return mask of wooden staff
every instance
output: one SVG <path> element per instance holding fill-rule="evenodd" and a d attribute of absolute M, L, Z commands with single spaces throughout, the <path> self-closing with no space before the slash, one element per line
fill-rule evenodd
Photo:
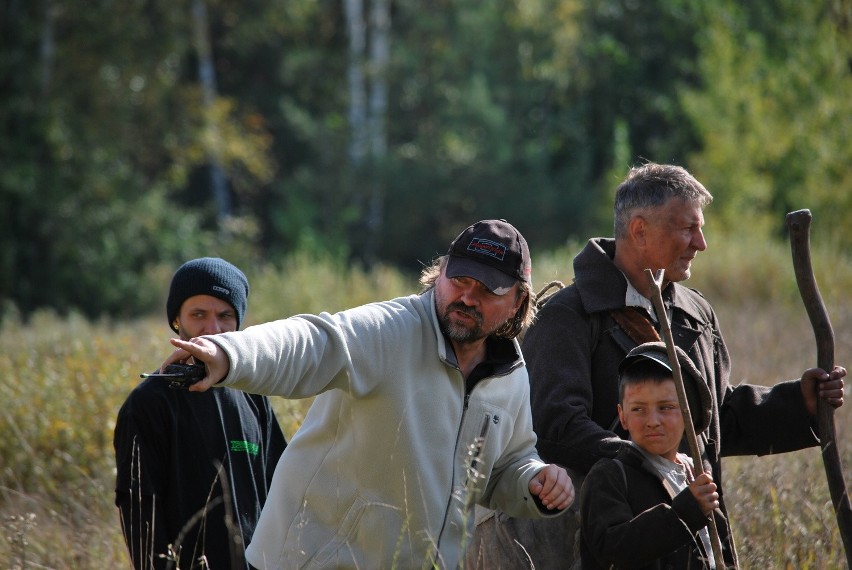
<path fill-rule="evenodd" d="M 664 270 L 658 270 L 656 278 L 650 269 L 644 269 L 652 295 L 652 300 L 659 320 L 661 324 L 661 335 L 665 343 L 680 406 L 683 415 L 685 432 L 692 457 L 696 476 L 704 473 L 704 466 L 686 394 L 680 365 L 670 326 L 662 297 L 661 286 L 664 275 Z M 716 568 L 725 568 L 725 563 L 722 551 L 721 541 L 713 512 L 710 512 L 708 527 Z"/>
<path fill-rule="evenodd" d="M 834 334 L 828 315 L 816 282 L 811 262 L 809 238 L 809 230 L 812 217 L 810 210 L 804 209 L 788 213 L 785 218 L 789 230 L 794 270 L 799 290 L 813 329 L 817 347 L 817 366 L 828 373 L 834 369 Z M 848 568 L 852 568 L 852 510 L 844 477 L 837 444 L 834 417 L 834 408 L 822 398 L 817 399 L 817 409 L 820 443 L 828 485 L 846 555 Z"/>

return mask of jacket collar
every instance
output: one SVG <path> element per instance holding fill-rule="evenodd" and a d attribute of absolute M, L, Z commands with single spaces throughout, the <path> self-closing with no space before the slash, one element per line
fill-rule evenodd
<path fill-rule="evenodd" d="M 616 459 L 620 460 L 625 464 L 643 470 L 660 482 L 671 500 L 679 493 L 668 480 L 667 480 L 638 448 L 628 443 L 620 447 L 616 455 Z"/>
<path fill-rule="evenodd" d="M 576 286 L 585 310 L 589 314 L 597 312 L 618 309 L 624 306 L 627 288 L 627 279 L 613 262 L 616 244 L 614 238 L 592 238 L 575 258 L 573 264 Z M 689 295 L 684 294 L 685 287 L 677 283 L 671 283 L 663 292 L 663 299 L 666 305 L 684 312 L 696 320 L 704 320 L 701 309 Z"/>

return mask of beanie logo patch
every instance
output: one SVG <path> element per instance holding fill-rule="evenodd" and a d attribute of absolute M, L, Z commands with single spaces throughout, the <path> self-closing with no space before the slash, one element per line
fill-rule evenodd
<path fill-rule="evenodd" d="M 230 295 L 230 290 L 226 288 L 217 285 L 213 285 L 211 290 L 221 293 L 225 295 Z"/>
<path fill-rule="evenodd" d="M 489 256 L 497 259 L 503 261 L 508 248 L 505 245 L 489 240 L 481 238 L 474 238 L 466 249 L 471 252 Z"/>

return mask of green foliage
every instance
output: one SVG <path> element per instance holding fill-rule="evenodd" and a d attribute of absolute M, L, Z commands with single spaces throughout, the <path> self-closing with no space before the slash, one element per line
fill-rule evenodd
<path fill-rule="evenodd" d="M 683 92 L 684 107 L 700 132 L 704 147 L 689 160 L 694 171 L 716 197 L 719 221 L 725 230 L 741 227 L 744 221 L 765 235 L 781 234 L 785 212 L 810 207 L 818 221 L 813 230 L 824 238 L 848 247 L 852 238 L 845 229 L 845 213 L 852 205 L 848 189 L 852 183 L 852 150 L 848 144 L 852 126 L 852 77 L 848 64 L 852 48 L 849 33 L 849 14 L 839 12 L 842 3 L 823 1 L 801 3 L 789 0 L 776 0 L 753 5 L 736 2 L 717 3 L 717 9 L 710 12 L 702 33 L 699 67 L 703 86 Z"/>
<path fill-rule="evenodd" d="M 391 241 L 391 247 L 405 247 L 404 227 L 415 224 L 414 235 L 423 235 L 419 228 L 460 227 L 479 217 L 505 217 L 520 227 L 531 243 L 553 247 L 566 237 L 605 231 L 599 204 L 609 204 L 612 179 L 598 180 L 613 163 L 614 148 L 619 147 L 617 169 L 622 175 L 635 156 L 682 156 L 692 137 L 676 107 L 676 86 L 693 78 L 688 61 L 695 17 L 687 4 L 672 7 L 667 2 L 530 2 L 499 6 L 468 2 L 448 3 L 447 9 L 412 27 L 406 36 L 412 40 L 397 48 L 397 66 L 400 82 L 401 101 L 410 116 L 429 118 L 412 124 L 407 141 L 393 158 L 401 162 L 389 179 L 403 182 L 388 199 L 388 233 L 402 237 Z M 396 24 L 408 32 L 406 12 L 402 10 Z M 671 43 L 677 43 L 681 59 L 672 60 Z M 624 134 L 628 145 L 615 143 L 616 131 Z M 387 252 L 391 259 L 404 260 L 404 255 Z M 620 120 L 626 126 L 619 131 L 614 125 Z M 419 215 L 415 220 L 409 213 L 415 208 Z"/>
<path fill-rule="evenodd" d="M 185 24 L 186 3 L 91 3 L 82 11 L 60 2 L 11 4 L 5 22 L 14 23 L 2 36 L 0 106 L 0 154 L 5 158 L 0 180 L 0 244 L 0 299 L 13 302 L 25 315 L 43 305 L 65 311 L 77 309 L 88 315 L 136 315 L 151 309 L 153 298 L 146 272 L 160 262 L 178 262 L 198 251 L 208 252 L 218 247 L 213 234 L 205 230 L 205 208 L 175 208 L 177 193 L 187 185 L 191 173 L 206 161 L 204 149 L 218 148 L 236 191 L 244 191 L 271 177 L 271 165 L 264 155 L 269 140 L 258 120 L 242 119 L 225 98 L 207 123 L 218 122 L 223 140 L 210 140 L 192 87 L 179 84 L 189 39 L 178 27 Z"/>
<path fill-rule="evenodd" d="M 612 191 L 631 164 L 644 160 L 680 163 L 693 170 L 716 196 L 713 213 L 721 231 L 737 231 L 746 219 L 759 238 L 780 238 L 785 211 L 805 207 L 813 209 L 821 238 L 846 247 L 852 240 L 841 217 L 852 204 L 844 189 L 850 184 L 850 14 L 845 2 L 774 0 L 751 6 L 730 0 L 708 3 L 697 0 L 549 0 L 497 1 L 444 0 L 427 8 L 412 0 L 391 3 L 390 61 L 383 76 L 389 97 L 384 121 L 387 152 L 357 165 L 349 155 L 353 130 L 348 118 L 350 57 L 347 24 L 341 3 L 310 0 L 205 0 L 218 95 L 208 104 L 199 86 L 191 0 L 113 3 L 99 0 L 78 11 L 68 0 L 2 4 L 0 43 L 0 300 L 14 303 L 25 315 L 43 306 L 86 314 L 139 315 L 155 306 L 151 277 L 195 255 L 221 255 L 241 264 L 283 263 L 293 251 L 309 251 L 370 264 L 391 264 L 411 273 L 440 252 L 463 227 L 483 217 L 504 217 L 518 226 L 535 248 L 550 249 L 571 239 L 610 234 Z M 230 216 L 219 216 L 208 177 L 212 155 L 224 171 L 235 208 Z M 381 72 L 367 64 L 363 69 L 368 93 Z M 367 22 L 368 51 L 377 31 Z"/>

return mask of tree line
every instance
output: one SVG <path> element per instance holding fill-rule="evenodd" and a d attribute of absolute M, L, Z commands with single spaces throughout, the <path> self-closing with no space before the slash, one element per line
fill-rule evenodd
<path fill-rule="evenodd" d="M 852 5 L 846 0 L 739 2 L 735 0 L 488 0 L 342 0 L 216 0 L 40 1 L 0 0 L 0 299 L 26 314 L 39 307 L 131 316 L 156 306 L 166 270 L 195 255 L 222 255 L 241 265 L 277 264 L 294 252 L 314 252 L 364 264 L 387 263 L 415 272 L 468 223 L 486 217 L 507 217 L 537 250 L 558 247 L 568 238 L 610 234 L 612 191 L 631 165 L 645 160 L 683 164 L 717 197 L 707 215 L 711 233 L 772 240 L 782 236 L 784 212 L 808 206 L 815 213 L 815 232 L 840 247 L 852 244 L 852 234 L 842 223 L 852 201 L 852 32 Z"/>

